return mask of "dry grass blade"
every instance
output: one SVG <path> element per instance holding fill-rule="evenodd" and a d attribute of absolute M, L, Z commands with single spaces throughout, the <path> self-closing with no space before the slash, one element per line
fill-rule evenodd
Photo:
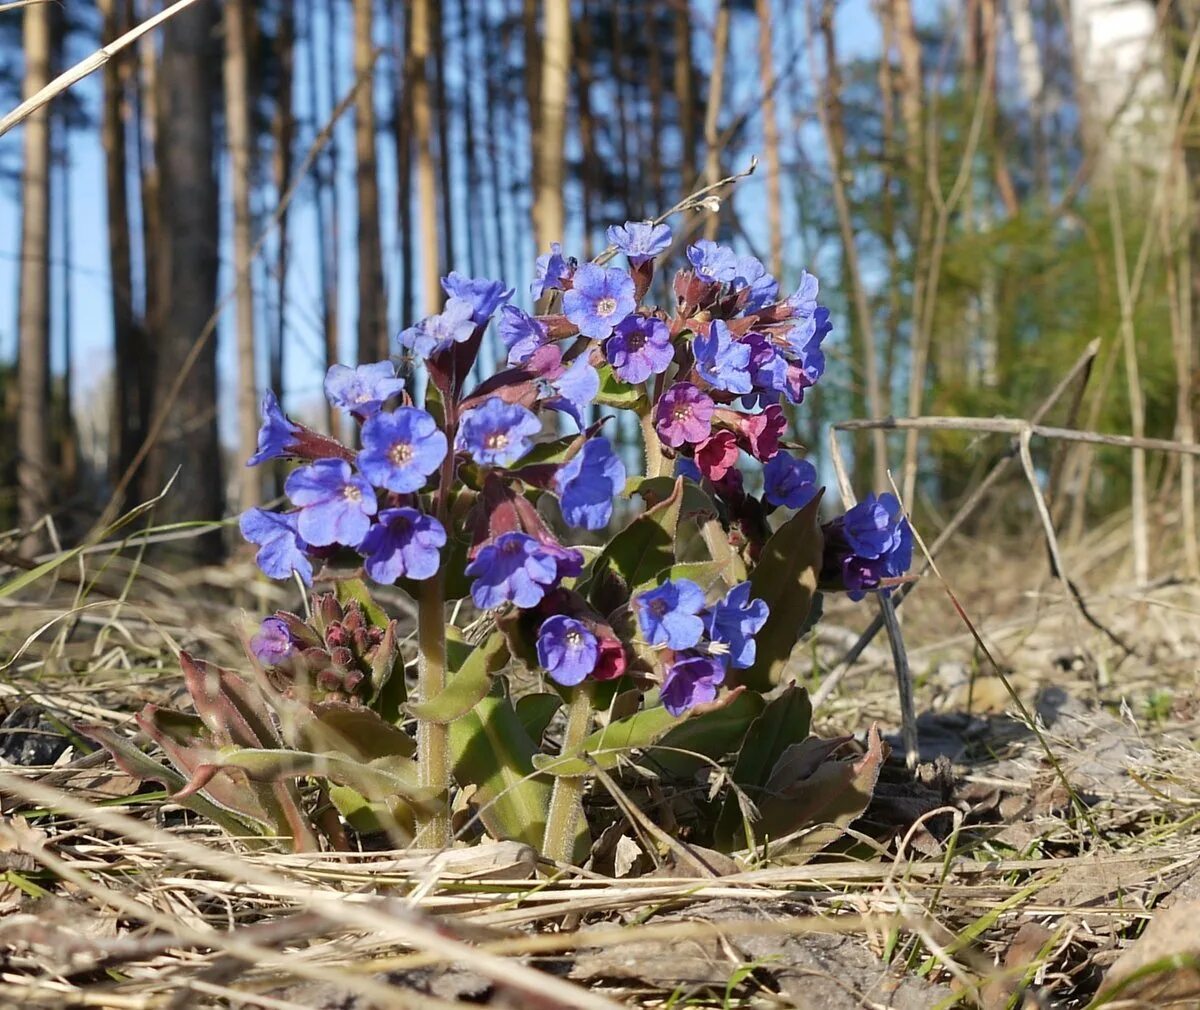
<path fill-rule="evenodd" d="M 81 80 L 102 67 L 117 53 L 183 10 L 197 2 L 197 0 L 179 0 L 173 5 L 145 21 L 77 63 L 27 99 L 0 120 L 0 136 L 2 136 L 30 115 Z"/>

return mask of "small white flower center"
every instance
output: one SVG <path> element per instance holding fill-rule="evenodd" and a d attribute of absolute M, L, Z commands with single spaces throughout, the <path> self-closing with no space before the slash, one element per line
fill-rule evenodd
<path fill-rule="evenodd" d="M 363 497 L 361 490 L 356 485 L 348 484 L 343 487 L 342 494 L 347 501 L 358 503 L 362 501 Z"/>
<path fill-rule="evenodd" d="M 495 432 L 488 435 L 485 440 L 485 445 L 488 449 L 495 450 L 501 450 L 507 447 L 509 443 L 509 438 L 507 434 L 502 432 Z"/>
<path fill-rule="evenodd" d="M 411 443 L 400 442 L 393 445 L 388 454 L 389 458 L 394 464 L 403 465 L 411 462 L 414 456 L 414 451 Z"/>
<path fill-rule="evenodd" d="M 571 650 L 578 649 L 581 645 L 583 640 L 581 635 L 578 631 L 572 630 L 566 634 L 566 644 Z"/>
<path fill-rule="evenodd" d="M 608 316 L 615 312 L 617 308 L 617 303 L 616 299 L 610 296 L 602 297 L 597 303 L 596 308 L 597 313 L 602 316 Z"/>
<path fill-rule="evenodd" d="M 674 406 L 672 413 L 673 419 L 677 422 L 682 422 L 688 419 L 691 415 L 691 406 L 684 404 Z"/>

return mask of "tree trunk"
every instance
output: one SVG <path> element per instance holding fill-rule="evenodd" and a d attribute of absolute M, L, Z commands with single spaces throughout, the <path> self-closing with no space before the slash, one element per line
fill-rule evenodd
<path fill-rule="evenodd" d="M 391 75 L 393 91 L 393 115 L 392 122 L 397 165 L 397 206 L 401 296 L 400 307 L 400 329 L 409 328 L 415 321 L 415 279 L 412 225 L 412 126 L 410 61 L 408 56 L 411 19 L 401 15 L 406 5 L 393 0 L 391 24 Z"/>
<path fill-rule="evenodd" d="M 19 523 L 28 532 L 50 507 L 51 476 L 50 471 L 49 300 L 50 186 L 50 108 L 44 105 L 25 120 L 23 141 L 24 161 L 21 189 L 22 219 L 18 322 L 17 492 Z M 22 94 L 26 99 L 50 82 L 52 33 L 50 5 L 36 4 L 25 8 L 23 18 L 23 43 L 25 66 Z M 27 534 L 18 547 L 24 556 L 36 555 L 43 537 Z"/>
<path fill-rule="evenodd" d="M 470 224 L 466 254 L 466 266 L 472 276 L 482 276 L 488 273 L 487 229 L 475 226 L 479 220 L 480 194 L 482 182 L 475 143 L 474 81 L 478 64 L 474 52 L 474 35 L 468 0 L 458 0 L 457 8 L 459 23 L 462 61 L 464 158 L 466 162 L 466 190 L 464 194 L 465 218 Z"/>
<path fill-rule="evenodd" d="M 233 252 L 236 288 L 236 311 L 238 459 L 248 460 L 256 451 L 259 424 L 252 253 L 253 243 L 250 197 L 252 167 L 251 144 L 251 110 L 247 0 L 226 0 L 223 22 L 225 39 L 224 84 L 226 132 L 230 156 L 233 211 Z M 240 475 L 239 502 L 241 512 L 260 505 L 263 499 L 260 477 L 256 470 Z"/>
<path fill-rule="evenodd" d="M 162 60 L 158 70 L 158 121 L 157 126 L 161 236 L 158 249 L 150 250 L 157 272 L 155 333 L 158 347 L 155 393 L 162 397 L 185 367 L 195 342 L 214 312 L 219 261 L 219 205 L 214 163 L 213 123 L 216 55 L 213 39 L 215 8 L 201 4 L 186 9 L 162 25 Z M 196 357 L 183 394 L 169 405 L 169 416 L 150 457 L 151 482 L 160 486 L 179 468 L 173 491 L 158 508 L 157 517 L 163 521 L 216 520 L 223 512 L 220 445 L 217 422 L 216 343 L 210 339 Z M 222 552 L 219 532 L 183 542 L 180 549 L 195 559 L 217 560 Z"/>
<path fill-rule="evenodd" d="M 496 265 L 499 277 L 509 277 L 504 215 L 506 187 L 503 176 L 504 160 L 501 156 L 500 138 L 497 114 L 502 105 L 505 93 L 501 83 L 504 79 L 503 55 L 506 51 L 504 44 L 506 34 L 494 29 L 489 15 L 484 40 L 484 71 L 486 91 L 485 118 L 486 151 L 489 165 L 488 179 L 491 206 L 490 223 L 493 233 L 493 245 L 496 251 Z"/>
<path fill-rule="evenodd" d="M 442 299 L 438 259 L 437 187 L 431 143 L 432 122 L 428 78 L 428 67 L 430 47 L 430 0 L 412 0 L 410 13 L 411 21 L 409 34 L 411 70 L 410 75 L 414 131 L 417 153 L 418 201 L 420 212 L 420 246 L 422 250 L 422 286 L 424 294 L 424 313 L 429 314 L 438 312 Z"/>
<path fill-rule="evenodd" d="M 146 414 L 139 404 L 141 391 L 137 379 L 138 365 L 135 359 L 138 342 L 134 312 L 129 210 L 128 206 L 125 104 L 127 100 L 126 84 L 128 61 L 126 53 L 119 53 L 104 66 L 101 137 L 105 155 L 106 183 L 107 245 L 110 268 L 110 305 L 114 339 L 113 412 L 110 427 L 110 476 L 115 483 L 129 464 L 146 434 L 141 422 Z M 116 0 L 100 0 L 103 43 L 111 42 L 126 30 L 126 22 Z"/>
<path fill-rule="evenodd" d="M 295 52 L 295 14 L 292 5 L 285 3 L 280 10 L 280 19 L 276 44 L 279 78 L 273 131 L 274 137 L 273 172 L 277 202 L 282 200 L 292 182 L 292 151 L 295 126 L 293 99 Z M 289 259 L 288 215 L 285 211 L 279 219 L 275 314 L 271 339 L 270 370 L 270 386 L 282 403 L 284 393 L 284 371 L 285 365 L 287 286 Z"/>
<path fill-rule="evenodd" d="M 682 153 L 680 177 L 684 180 L 698 177 L 696 158 L 697 141 L 695 123 L 695 112 L 694 69 L 692 64 L 691 23 L 688 3 L 679 0 L 673 4 L 674 14 L 674 51 L 673 83 L 678 112 L 682 146 Z"/>
<path fill-rule="evenodd" d="M 562 239 L 564 232 L 563 188 L 565 172 L 564 148 L 571 48 L 570 0 L 546 0 L 544 11 L 544 33 L 541 70 L 539 128 L 534 145 L 537 187 L 534 203 L 535 234 L 539 250 L 548 249 L 551 243 Z"/>
<path fill-rule="evenodd" d="M 775 76 L 772 41 L 773 35 L 771 0 L 756 0 L 759 37 L 759 64 L 762 98 L 763 143 L 767 169 L 767 210 L 769 237 L 769 259 L 772 273 L 778 278 L 782 275 L 782 203 L 779 146 L 779 133 L 774 100 Z"/>
<path fill-rule="evenodd" d="M 725 68 L 728 48 L 731 14 L 730 0 L 721 0 L 717 15 L 714 39 L 714 52 L 705 117 L 704 136 L 706 152 L 704 184 L 710 187 L 720 179 L 720 149 L 718 131 L 720 111 L 723 98 Z M 720 213 L 710 213 L 705 223 L 705 237 L 715 240 L 719 227 Z"/>
<path fill-rule="evenodd" d="M 355 97 L 356 185 L 358 224 L 358 359 L 359 363 L 386 360 L 389 355 L 389 339 L 382 263 L 374 101 L 372 28 L 373 24 L 373 0 L 354 0 L 354 68 L 356 79 L 365 78 Z"/>
<path fill-rule="evenodd" d="M 441 258 L 439 262 L 439 273 L 445 275 L 455 268 L 456 261 L 455 256 L 453 222 L 453 197 L 450 144 L 449 139 L 449 116 L 445 78 L 445 52 L 446 48 L 445 25 L 441 1 L 430 6 L 431 21 L 430 28 L 433 47 L 434 96 L 437 143 L 437 161 L 439 180 L 439 206 L 441 226 Z"/>
<path fill-rule="evenodd" d="M 593 235 L 595 228 L 593 205 L 598 189 L 596 174 L 597 163 L 596 132 L 591 100 L 591 89 L 594 82 L 593 49 L 591 15 L 587 0 L 581 0 L 581 11 L 577 26 L 576 86 L 580 141 L 582 152 L 582 207 L 584 238 L 582 249 L 584 258 L 590 260 L 593 254 Z"/>

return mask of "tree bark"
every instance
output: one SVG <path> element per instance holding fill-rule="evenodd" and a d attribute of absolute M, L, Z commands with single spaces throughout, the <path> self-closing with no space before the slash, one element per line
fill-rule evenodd
<path fill-rule="evenodd" d="M 466 190 L 464 194 L 465 218 L 470 224 L 466 254 L 466 266 L 473 277 L 487 274 L 487 229 L 480 227 L 476 231 L 476 224 L 479 220 L 480 194 L 482 183 L 476 148 L 474 85 L 477 65 L 474 50 L 474 34 L 468 0 L 458 0 L 457 7 L 462 58 L 464 158 L 466 163 Z"/>
<path fill-rule="evenodd" d="M 756 0 L 759 40 L 759 64 L 762 98 L 761 113 L 762 117 L 764 152 L 767 170 L 766 184 L 769 243 L 769 260 L 772 272 L 777 278 L 781 276 L 783 267 L 781 170 L 779 148 L 779 134 L 774 98 L 775 76 L 772 41 L 773 35 L 771 0 Z"/>
<path fill-rule="evenodd" d="M 215 310 L 218 269 L 218 186 L 214 168 L 213 118 L 216 92 L 215 7 L 200 3 L 181 12 L 162 26 L 162 59 L 157 72 L 159 200 L 160 242 L 150 251 L 157 277 L 155 334 L 158 349 L 155 393 L 161 398 L 184 367 L 194 343 Z M 172 492 L 158 508 L 158 517 L 165 522 L 219 519 L 223 511 L 220 446 L 217 422 L 216 343 L 210 340 L 194 360 L 184 394 L 169 406 L 169 417 L 150 456 L 149 480 L 161 487 L 178 467 L 180 471 Z M 196 560 L 218 560 L 222 552 L 219 532 L 181 542 L 178 550 Z"/>
<path fill-rule="evenodd" d="M 226 131 L 230 157 L 233 212 L 233 251 L 235 275 L 236 311 L 238 459 L 247 460 L 256 452 L 259 423 L 252 251 L 253 247 L 251 206 L 252 160 L 250 75 L 249 71 L 248 12 L 246 0 L 225 0 L 223 22 L 225 39 L 224 68 L 224 90 Z M 239 506 L 244 511 L 259 505 L 263 501 L 260 476 L 256 470 L 240 475 Z"/>
<path fill-rule="evenodd" d="M 592 110 L 591 89 L 594 82 L 593 47 L 591 13 L 587 0 L 581 0 L 581 13 L 576 28 L 578 35 L 576 46 L 576 102 L 578 110 L 580 143 L 582 150 L 582 207 L 584 238 L 582 250 L 584 258 L 591 260 L 593 253 L 593 233 L 595 229 L 593 205 L 598 189 L 596 174 L 597 162 L 595 121 Z"/>
<path fill-rule="evenodd" d="M 28 532 L 44 514 L 50 505 L 51 476 L 50 469 L 49 300 L 50 188 L 50 108 L 44 105 L 25 120 L 23 142 L 24 163 L 21 188 L 22 210 L 18 321 L 17 495 L 19 524 Z M 25 65 L 22 95 L 27 99 L 50 81 L 52 40 L 51 9 L 47 4 L 34 4 L 23 9 L 23 45 Z M 44 538 L 39 535 L 25 535 L 18 547 L 23 556 L 36 555 Z"/>
<path fill-rule="evenodd" d="M 422 250 L 422 285 L 424 297 L 423 310 L 427 315 L 439 311 L 442 299 L 438 259 L 437 187 L 431 142 L 432 120 L 429 91 L 428 68 L 430 49 L 430 0 L 411 0 L 409 37 L 411 69 L 410 75 L 414 132 L 417 151 L 418 199 L 420 214 L 420 246 Z"/>
<path fill-rule="evenodd" d="M 730 30 L 731 10 L 730 0 L 720 0 L 714 36 L 714 53 L 704 125 L 704 137 L 706 153 L 704 180 L 706 187 L 715 184 L 720 178 L 720 148 L 718 131 L 720 110 L 723 99 L 724 78 Z M 720 213 L 710 213 L 705 223 L 704 233 L 707 239 L 715 239 L 719 231 Z"/>
<path fill-rule="evenodd" d="M 292 151 L 295 128 L 293 105 L 295 50 L 295 14 L 292 5 L 285 3 L 280 10 L 280 19 L 276 45 L 279 78 L 273 132 L 274 136 L 273 173 L 277 201 L 281 201 L 292 182 Z M 282 403 L 284 393 L 284 375 L 286 348 L 287 288 L 289 265 L 289 246 L 288 215 L 286 210 L 279 219 L 275 317 L 273 321 L 272 345 L 270 359 L 270 386 Z"/>
<path fill-rule="evenodd" d="M 412 86 L 408 39 L 412 19 L 401 14 L 406 8 L 404 3 L 393 0 L 391 24 L 391 75 L 393 91 L 393 128 L 397 167 L 397 208 L 400 267 L 400 329 L 409 328 L 416 320 L 412 211 Z"/>
<path fill-rule="evenodd" d="M 696 154 L 697 142 L 695 123 L 695 112 L 694 69 L 692 64 L 691 23 L 688 3 L 683 0 L 678 0 L 673 4 L 674 16 L 674 53 L 673 84 L 678 113 L 682 144 L 681 179 L 697 178 Z"/>
<path fill-rule="evenodd" d="M 544 33 L 541 70 L 539 128 L 534 145 L 534 153 L 537 166 L 534 175 L 537 182 L 533 216 L 538 250 L 548 249 L 551 243 L 562 239 L 564 232 L 563 186 L 565 173 L 564 147 L 571 50 L 570 0 L 546 0 L 544 11 Z"/>
<path fill-rule="evenodd" d="M 373 71 L 373 0 L 354 0 L 354 69 L 356 80 L 365 77 L 355 97 L 355 121 L 358 281 L 358 362 L 363 363 L 385 360 L 390 354 L 381 246 Z"/>
<path fill-rule="evenodd" d="M 445 275 L 456 267 L 453 221 L 453 199 L 451 147 L 449 140 L 449 116 L 445 75 L 445 60 L 446 42 L 442 2 L 434 2 L 430 8 L 431 22 L 430 26 L 433 50 L 434 117 L 437 139 L 437 162 L 439 181 L 439 201 L 441 240 L 441 257 L 439 263 L 439 273 Z"/>

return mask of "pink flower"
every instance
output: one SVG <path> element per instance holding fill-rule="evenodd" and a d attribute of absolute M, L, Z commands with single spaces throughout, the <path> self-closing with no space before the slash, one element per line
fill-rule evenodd
<path fill-rule="evenodd" d="M 663 395 L 656 406 L 655 426 L 662 440 L 671 447 L 677 448 L 685 443 L 698 443 L 710 436 L 715 403 L 691 383 L 681 382 L 674 385 Z"/>
<path fill-rule="evenodd" d="M 735 435 L 729 430 L 720 430 L 698 445 L 695 451 L 695 462 L 702 473 L 714 482 L 721 481 L 732 466 L 736 463 L 739 452 Z"/>

